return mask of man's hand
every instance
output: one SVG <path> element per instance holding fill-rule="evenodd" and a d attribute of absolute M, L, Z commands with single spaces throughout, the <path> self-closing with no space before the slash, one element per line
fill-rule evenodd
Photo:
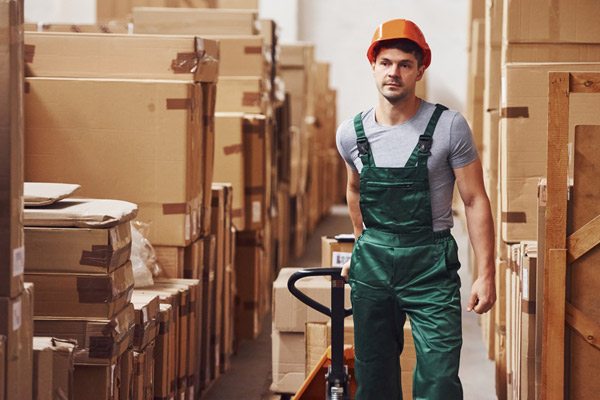
<path fill-rule="evenodd" d="M 493 306 L 496 300 L 496 296 L 495 283 L 493 278 L 480 277 L 475 280 L 472 286 L 470 299 L 467 306 L 468 313 L 472 310 L 479 314 L 482 314 L 490 310 Z"/>
<path fill-rule="evenodd" d="M 344 278 L 347 283 L 348 281 L 348 275 L 351 261 L 349 259 L 342 267 L 342 269 L 340 275 Z"/>

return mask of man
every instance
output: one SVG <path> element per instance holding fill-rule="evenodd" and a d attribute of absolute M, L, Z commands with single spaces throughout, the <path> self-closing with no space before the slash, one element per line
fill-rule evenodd
<path fill-rule="evenodd" d="M 415 87 L 431 61 L 431 52 L 420 29 L 409 20 L 387 21 L 378 27 L 367 53 L 379 93 L 377 106 L 341 124 L 337 133 L 338 150 L 346 162 L 348 174 L 347 199 L 356 238 L 352 259 L 343 268 L 342 274 L 351 284 L 355 332 L 355 373 L 358 385 L 355 400 L 401 400 L 399 356 L 403 347 L 403 324 L 409 315 L 417 356 L 413 380 L 413 399 L 463 399 L 463 394 L 458 372 L 462 341 L 459 266 L 456 243 L 449 231 L 453 225 L 451 205 L 455 179 L 465 207 L 469 233 L 478 266 L 478 279 L 473 283 L 467 311 L 488 312 L 495 302 L 494 267 L 494 231 L 489 202 L 484 188 L 481 165 L 470 129 L 461 115 L 442 106 L 429 103 L 415 96 Z"/>

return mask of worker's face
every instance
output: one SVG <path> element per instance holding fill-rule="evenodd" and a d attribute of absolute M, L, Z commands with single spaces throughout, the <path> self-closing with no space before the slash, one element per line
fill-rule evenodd
<path fill-rule="evenodd" d="M 377 87 L 381 95 L 388 101 L 393 104 L 400 102 L 414 95 L 416 84 L 422 77 L 425 69 L 424 66 L 418 67 L 418 63 L 414 55 L 394 48 L 382 48 L 379 53 L 374 63 L 372 63 L 373 71 Z"/>

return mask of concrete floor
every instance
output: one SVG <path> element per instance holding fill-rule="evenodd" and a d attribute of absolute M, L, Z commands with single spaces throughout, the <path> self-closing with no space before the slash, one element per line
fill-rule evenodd
<path fill-rule="evenodd" d="M 240 342 L 238 352 L 231 360 L 231 369 L 217 380 L 214 385 L 204 398 L 206 400 L 264 400 L 279 399 L 269 389 L 271 382 L 271 319 L 269 315 L 263 322 L 262 332 L 257 340 Z M 465 400 L 496 400 L 495 389 L 495 372 L 494 363 L 488 360 L 482 340 L 477 314 L 464 311 L 469 297 L 471 277 L 467 267 L 468 259 L 468 237 L 465 227 L 458 219 L 452 232 L 461 248 L 459 253 L 463 266 L 459 272 L 463 283 L 462 297 L 463 307 L 463 344 L 459 375 L 463 384 Z M 352 233 L 352 228 L 346 206 L 337 206 L 332 208 L 331 214 L 323 219 L 308 240 L 305 254 L 288 266 L 297 267 L 320 267 L 321 251 L 321 236 L 326 235 L 331 236 L 340 233 Z"/>

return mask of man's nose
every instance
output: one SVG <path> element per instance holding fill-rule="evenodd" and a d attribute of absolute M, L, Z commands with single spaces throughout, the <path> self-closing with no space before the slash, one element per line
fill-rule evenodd
<path fill-rule="evenodd" d="M 388 73 L 388 75 L 391 76 L 396 77 L 400 77 L 400 65 L 393 65 L 389 68 Z"/>

